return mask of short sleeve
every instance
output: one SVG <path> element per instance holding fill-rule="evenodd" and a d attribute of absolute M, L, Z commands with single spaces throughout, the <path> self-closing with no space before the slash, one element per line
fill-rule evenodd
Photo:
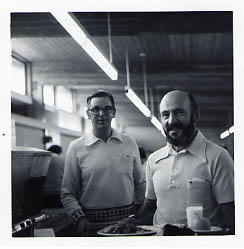
<path fill-rule="evenodd" d="M 134 185 L 135 191 L 134 189 L 135 199 L 135 203 L 138 204 L 142 204 L 144 200 L 145 192 L 145 173 L 141 164 L 141 161 L 139 152 L 138 147 L 135 141 L 132 139 L 133 142 L 131 150 L 132 150 L 134 154 L 134 158 L 133 165 L 134 163 L 133 172 Z"/>
<path fill-rule="evenodd" d="M 156 196 L 153 183 L 153 177 L 152 170 L 150 166 L 150 157 L 148 161 L 147 159 L 146 170 L 146 190 L 145 197 L 148 199 L 155 200 L 157 199 Z"/>
<path fill-rule="evenodd" d="M 216 200 L 219 204 L 221 204 L 234 201 L 234 167 L 233 160 L 229 154 L 226 150 L 223 150 L 219 156 L 214 172 L 213 183 L 213 190 Z"/>

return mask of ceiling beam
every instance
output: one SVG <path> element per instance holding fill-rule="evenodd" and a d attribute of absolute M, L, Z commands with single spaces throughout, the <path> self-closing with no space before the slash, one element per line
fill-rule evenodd
<path fill-rule="evenodd" d="M 114 12 L 110 13 L 111 26 L 112 36 L 125 36 L 138 34 L 142 32 L 166 33 L 170 34 L 181 33 L 179 34 L 190 33 L 219 33 L 232 32 L 233 26 L 232 15 L 233 15 L 231 11 L 225 12 L 203 12 Z M 11 34 L 12 37 L 36 37 L 47 36 L 51 37 L 56 36 L 67 36 L 68 34 L 57 22 L 51 15 L 49 12 L 37 13 L 11 13 L 11 20 L 12 25 Z M 75 12 L 76 17 L 89 33 L 92 36 L 108 36 L 107 19 L 107 13 L 91 12 Z"/>
<path fill-rule="evenodd" d="M 228 90 L 233 88 L 233 79 L 232 74 L 227 72 L 211 73 L 197 72 L 199 73 L 189 73 L 191 72 L 183 74 L 177 73 L 168 74 L 167 73 L 147 74 L 148 87 L 156 88 L 156 90 L 165 90 L 178 88 L 183 89 L 188 89 L 192 86 L 192 92 L 198 89 L 213 90 L 213 91 L 220 90 Z M 69 85 L 76 90 L 85 88 L 93 82 L 93 85 L 105 85 L 110 84 L 110 80 L 101 72 L 94 72 L 88 73 L 81 70 L 58 69 L 53 69 L 50 67 L 37 67 L 33 66 L 33 80 L 41 84 L 65 85 Z M 143 81 L 141 72 L 136 74 L 130 74 L 131 87 L 134 89 L 139 88 L 143 89 Z M 126 85 L 126 75 L 122 73 L 119 73 L 119 77 L 115 84 L 120 85 Z"/>

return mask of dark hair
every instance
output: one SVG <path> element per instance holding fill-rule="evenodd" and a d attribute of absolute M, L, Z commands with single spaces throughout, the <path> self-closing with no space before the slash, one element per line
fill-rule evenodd
<path fill-rule="evenodd" d="M 53 145 L 49 147 L 48 150 L 49 151 L 57 154 L 61 154 L 62 152 L 62 148 L 58 145 Z"/>
<path fill-rule="evenodd" d="M 196 101 L 194 97 L 190 94 L 188 94 L 190 104 L 191 110 L 192 115 L 195 121 L 198 121 L 200 117 L 200 109 L 197 102 Z"/>
<path fill-rule="evenodd" d="M 97 91 L 90 96 L 88 96 L 87 101 L 87 105 L 89 106 L 91 102 L 91 99 L 95 97 L 108 97 L 110 100 L 112 106 L 115 111 L 115 106 L 114 99 L 112 95 L 112 94 L 107 91 L 101 90 L 99 90 Z"/>

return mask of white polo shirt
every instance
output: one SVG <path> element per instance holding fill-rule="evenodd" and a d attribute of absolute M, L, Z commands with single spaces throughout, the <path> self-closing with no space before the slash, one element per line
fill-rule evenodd
<path fill-rule="evenodd" d="M 186 213 L 186 208 L 188 200 L 188 194 L 187 189 L 188 181 L 194 178 L 202 179 L 204 183 L 200 197 L 203 201 L 204 212 L 204 216 L 210 219 L 212 225 L 218 225 L 220 222 L 220 217 L 218 204 L 234 201 L 234 173 L 233 160 L 227 151 L 221 147 L 213 143 L 205 138 L 199 130 L 196 136 L 188 148 L 178 153 L 174 151 L 170 144 L 155 152 L 149 156 L 146 171 L 146 177 L 147 185 L 145 197 L 149 199 L 157 200 L 157 209 L 154 216 L 154 224 L 162 224 L 166 223 L 177 224 L 187 224 Z"/>
<path fill-rule="evenodd" d="M 138 148 L 135 140 L 125 134 L 121 134 L 113 129 L 112 135 L 106 142 L 94 136 L 92 132 L 86 134 L 82 137 L 75 140 L 71 143 L 67 152 L 66 156 L 61 198 L 67 213 L 71 216 L 74 211 L 84 208 L 89 209 L 96 209 L 117 207 L 132 204 L 133 202 L 142 203 L 144 199 L 145 191 L 145 174 L 142 167 Z"/>

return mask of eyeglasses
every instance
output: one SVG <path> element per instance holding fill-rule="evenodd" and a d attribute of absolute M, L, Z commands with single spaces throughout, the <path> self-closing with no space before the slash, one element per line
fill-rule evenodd
<path fill-rule="evenodd" d="M 100 111 L 102 111 L 106 114 L 111 114 L 113 111 L 113 107 L 111 106 L 106 106 L 102 108 L 100 107 L 95 106 L 97 107 L 89 108 L 89 110 L 91 113 L 96 115 L 100 113 Z"/>

